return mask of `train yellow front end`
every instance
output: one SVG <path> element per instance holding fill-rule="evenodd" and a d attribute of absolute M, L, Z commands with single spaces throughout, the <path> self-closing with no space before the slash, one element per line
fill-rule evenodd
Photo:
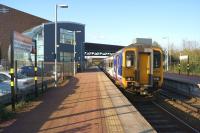
<path fill-rule="evenodd" d="M 160 88 L 162 84 L 163 80 L 163 72 L 162 51 L 160 48 L 143 46 L 144 45 L 141 45 L 137 47 L 127 48 L 123 49 L 123 62 L 122 67 L 123 65 L 122 78 L 122 85 L 124 89 L 131 89 L 136 92 L 140 92 L 141 94 L 145 94 L 145 93 L 154 91 Z"/>
<path fill-rule="evenodd" d="M 161 48 L 150 46 L 152 45 L 146 45 L 138 44 L 136 45 L 124 48 L 113 55 L 109 57 L 104 60 L 104 68 L 103 66 L 104 71 L 106 71 L 109 76 L 115 80 L 116 84 L 120 85 L 123 89 L 128 90 L 130 90 L 134 92 L 138 92 L 142 94 L 155 91 L 161 87 L 163 82 L 163 54 Z"/>
<path fill-rule="evenodd" d="M 130 90 L 133 92 L 137 92 L 141 94 L 146 94 L 146 93 L 155 91 L 162 87 L 163 79 L 163 53 L 161 48 L 150 45 L 136 43 L 124 48 L 104 60 L 102 67 L 107 74 L 114 80 L 116 84 L 121 86 L 122 88 L 126 90 Z"/>

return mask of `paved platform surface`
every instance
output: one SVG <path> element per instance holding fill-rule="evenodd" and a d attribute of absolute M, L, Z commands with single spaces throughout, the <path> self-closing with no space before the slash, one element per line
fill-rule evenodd
<path fill-rule="evenodd" d="M 72 133 L 76 132 L 81 133 L 124 133 L 122 132 L 131 133 L 145 133 L 156 132 L 150 125 L 122 94 L 115 86 L 106 76 L 103 72 L 98 71 L 98 69 L 94 68 L 87 72 L 77 74 L 75 78 L 70 80 L 66 86 L 49 90 L 40 100 L 40 104 L 34 109 L 28 112 L 23 113 L 19 115 L 16 121 L 10 126 L 6 128 L 3 132 L 10 133 L 29 133 L 33 132 L 48 133 L 59 133 L 63 132 Z"/>

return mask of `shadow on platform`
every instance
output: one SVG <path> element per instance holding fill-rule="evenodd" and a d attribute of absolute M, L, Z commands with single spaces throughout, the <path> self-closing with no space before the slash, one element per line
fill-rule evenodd
<path fill-rule="evenodd" d="M 62 87 L 49 89 L 46 93 L 37 100 L 38 102 L 42 102 L 39 105 L 30 111 L 21 113 L 17 115 L 17 120 L 9 126 L 3 129 L 3 132 L 10 133 L 21 133 L 30 132 L 28 133 L 38 132 L 45 122 L 48 121 L 53 112 L 56 111 L 63 101 L 70 95 L 74 94 L 76 89 L 78 88 L 77 83 L 79 82 L 77 78 L 73 78 L 73 76 L 66 85 Z"/>

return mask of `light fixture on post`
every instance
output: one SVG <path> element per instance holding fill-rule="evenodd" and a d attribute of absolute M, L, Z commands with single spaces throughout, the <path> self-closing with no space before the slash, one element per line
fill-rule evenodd
<path fill-rule="evenodd" d="M 58 7 L 63 8 L 68 8 L 68 6 L 67 5 L 59 4 L 61 5 L 56 4 L 55 7 L 55 52 L 54 56 L 55 60 L 55 76 L 54 74 L 55 78 L 55 87 L 57 87 L 57 9 Z"/>

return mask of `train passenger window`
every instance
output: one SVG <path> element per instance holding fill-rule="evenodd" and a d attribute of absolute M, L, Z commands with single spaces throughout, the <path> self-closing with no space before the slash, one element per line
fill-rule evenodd
<path fill-rule="evenodd" d="M 126 67 L 130 67 L 134 66 L 134 61 L 135 55 L 134 51 L 127 51 L 126 54 Z"/>
<path fill-rule="evenodd" d="M 161 53 L 158 51 L 153 50 L 155 51 L 152 53 L 154 53 L 153 62 L 153 67 L 155 68 L 159 68 L 161 64 Z"/>

